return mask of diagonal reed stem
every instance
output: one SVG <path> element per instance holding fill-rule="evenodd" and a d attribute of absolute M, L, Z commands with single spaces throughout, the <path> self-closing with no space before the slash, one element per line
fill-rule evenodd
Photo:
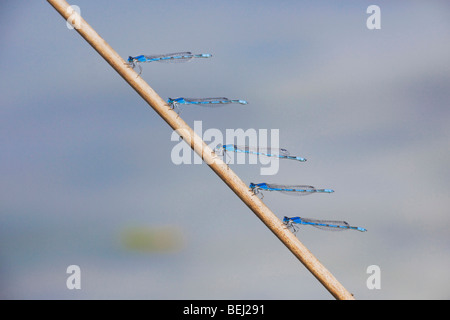
<path fill-rule="evenodd" d="M 47 0 L 66 20 L 70 19 L 77 22 L 75 30 L 111 65 L 117 72 L 167 123 L 171 128 L 175 130 L 208 165 L 229 187 L 284 244 L 324 286 L 336 299 L 344 299 L 353 300 L 354 298 L 318 260 L 277 217 L 219 157 L 218 158 L 214 152 L 154 90 L 114 51 L 104 39 L 100 37 L 90 25 L 79 15 L 71 9 L 69 4 L 64 0 Z"/>

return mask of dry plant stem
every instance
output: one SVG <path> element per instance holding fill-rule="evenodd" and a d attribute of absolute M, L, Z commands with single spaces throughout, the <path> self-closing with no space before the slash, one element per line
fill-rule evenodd
<path fill-rule="evenodd" d="M 125 80 L 169 125 L 172 129 L 177 130 L 178 133 L 191 147 L 228 186 L 286 246 L 325 287 L 337 299 L 355 299 L 337 280 L 285 226 L 274 214 L 248 187 L 206 144 L 162 98 L 112 49 L 107 42 L 98 35 L 86 22 L 83 18 L 69 8 L 69 4 L 64 0 L 47 0 L 66 20 L 70 17 L 79 23 L 75 29 Z"/>

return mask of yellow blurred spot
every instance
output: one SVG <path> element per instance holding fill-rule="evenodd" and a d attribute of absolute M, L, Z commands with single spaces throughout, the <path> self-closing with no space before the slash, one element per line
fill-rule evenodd
<path fill-rule="evenodd" d="M 181 233 L 179 229 L 174 227 L 141 227 L 128 227 L 122 232 L 121 239 L 122 244 L 128 249 L 131 250 L 146 252 L 175 252 L 181 249 L 183 241 Z"/>

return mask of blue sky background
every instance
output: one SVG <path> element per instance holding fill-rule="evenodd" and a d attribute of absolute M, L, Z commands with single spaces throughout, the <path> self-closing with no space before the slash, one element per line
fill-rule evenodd
<path fill-rule="evenodd" d="M 186 51 L 214 54 L 214 58 L 185 64 L 144 64 L 143 77 L 162 98 L 181 96 L 202 97 L 223 96 L 248 100 L 250 105 L 207 109 L 184 108 L 181 115 L 190 126 L 200 119 L 204 129 L 280 129 L 280 145 L 309 160 L 305 163 L 282 162 L 277 176 L 259 176 L 259 165 L 233 165 L 232 169 L 246 182 L 273 182 L 287 184 L 306 184 L 335 189 L 335 194 L 296 198 L 268 193 L 263 200 L 281 219 L 284 215 L 343 220 L 370 230 L 366 232 L 326 232 L 305 226 L 297 236 L 357 299 L 449 299 L 450 227 L 449 207 L 450 75 L 450 4 L 446 1 L 83 1 L 73 2 L 80 7 L 82 16 L 121 56 Z M 0 298 L 17 299 L 331 299 L 331 295 L 205 164 L 175 166 L 171 160 L 171 129 L 75 31 L 69 30 L 60 15 L 46 1 L 3 1 L 0 5 L 0 177 Z M 82 290 L 68 290 L 66 268 L 73 263 L 81 267 Z M 381 6 L 381 30 L 366 29 L 367 9 L 372 3 Z M 366 284 L 370 264 L 381 268 L 381 290 L 369 290 Z M 143 250 L 136 250 L 133 240 L 141 233 L 154 242 Z"/>

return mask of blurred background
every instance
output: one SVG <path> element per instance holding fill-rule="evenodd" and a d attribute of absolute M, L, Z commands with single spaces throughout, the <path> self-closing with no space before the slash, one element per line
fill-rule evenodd
<path fill-rule="evenodd" d="M 266 192 L 264 202 L 279 216 L 297 216 L 348 221 L 352 225 L 368 228 L 368 232 L 329 232 L 302 226 L 297 236 L 357 299 L 449 299 L 449 256 L 450 116 L 450 5 L 448 1 L 134 1 L 77 0 L 83 18 L 122 56 L 188 51 L 213 54 L 213 58 L 182 64 L 144 64 L 142 76 L 161 97 L 224 97 L 248 100 L 249 106 L 232 105 L 214 109 L 185 107 L 181 115 L 190 126 L 200 120 L 204 129 L 280 129 L 280 146 L 309 160 L 305 163 L 283 161 L 276 176 L 260 176 L 260 165 L 232 165 L 232 169 L 247 183 L 307 184 L 336 190 L 334 194 L 293 197 Z M 173 165 L 170 152 L 178 142 L 170 141 L 172 130 L 76 32 L 67 28 L 65 20 L 45 1 L 12 1 L 0 3 L 0 232 L 0 299 L 332 299 L 331 295 L 205 164 Z M 374 4 L 381 8 L 381 30 L 367 29 L 367 6 Z M 81 290 L 67 290 L 67 269 L 72 264 L 81 268 Z M 381 272 L 381 290 L 367 288 L 368 266 L 378 265 Z"/>

